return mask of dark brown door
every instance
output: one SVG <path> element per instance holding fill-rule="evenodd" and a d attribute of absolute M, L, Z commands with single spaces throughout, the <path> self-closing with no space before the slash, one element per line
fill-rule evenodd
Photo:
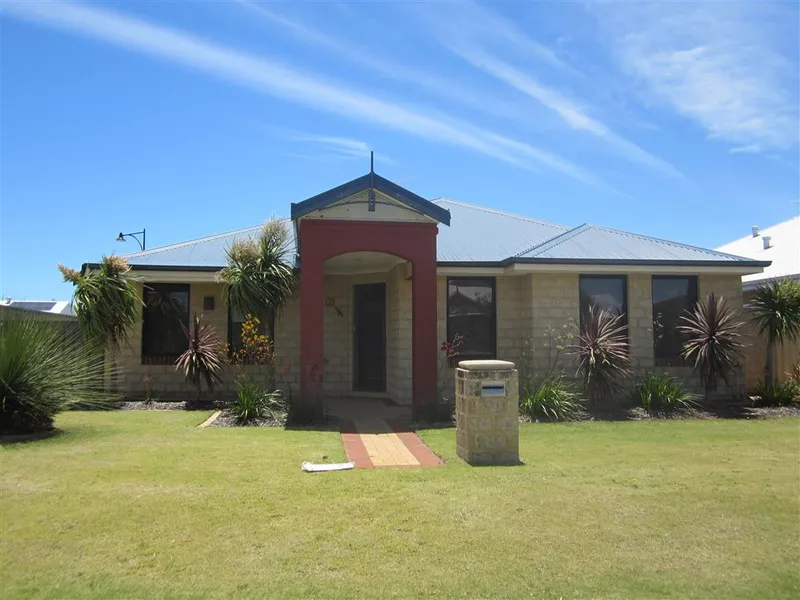
<path fill-rule="evenodd" d="M 386 292 L 385 283 L 354 285 L 354 390 L 360 391 L 386 392 Z"/>

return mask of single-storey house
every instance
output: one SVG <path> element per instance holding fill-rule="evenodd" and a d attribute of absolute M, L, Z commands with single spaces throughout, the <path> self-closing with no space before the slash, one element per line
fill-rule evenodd
<path fill-rule="evenodd" d="M 459 356 L 508 359 L 535 373 L 547 370 L 549 352 L 545 343 L 548 329 L 579 321 L 582 309 L 592 302 L 622 312 L 628 325 L 632 364 L 637 370 L 668 369 L 690 381 L 691 371 L 680 362 L 680 343 L 673 327 L 681 311 L 706 294 L 724 295 L 737 309 L 742 307 L 741 276 L 760 272 L 770 263 L 585 223 L 574 228 L 448 199 L 428 200 L 372 172 L 291 206 L 290 226 L 299 281 L 297 293 L 271 326 L 280 385 L 296 393 L 335 397 L 365 395 L 424 409 L 453 387 L 453 374 L 439 347 L 457 333 L 465 337 Z M 125 370 L 123 389 L 134 396 L 147 388 L 169 396 L 189 389 L 173 364 L 187 344 L 179 324 L 147 306 L 148 289 L 171 295 L 183 308 L 182 321 L 197 313 L 213 324 L 221 337 L 235 343 L 243 317 L 225 306 L 216 274 L 226 263 L 226 250 L 235 239 L 259 233 L 257 226 L 139 252 L 126 257 L 144 288 L 144 316 L 119 359 Z M 660 320 L 662 335 L 654 337 L 654 317 Z M 230 373 L 225 384 L 233 390 Z"/>
<path fill-rule="evenodd" d="M 746 257 L 759 261 L 772 263 L 762 271 L 742 276 L 743 298 L 746 307 L 758 286 L 780 279 L 800 280 L 800 215 L 766 228 L 753 226 L 748 234 L 721 246 L 718 251 Z M 748 388 L 755 386 L 764 375 L 767 341 L 765 337 L 759 336 L 755 327 L 749 325 L 748 332 L 747 358 L 745 378 Z M 800 363 L 800 340 L 779 345 L 775 353 L 775 376 L 780 381 L 784 380 L 795 364 Z"/>

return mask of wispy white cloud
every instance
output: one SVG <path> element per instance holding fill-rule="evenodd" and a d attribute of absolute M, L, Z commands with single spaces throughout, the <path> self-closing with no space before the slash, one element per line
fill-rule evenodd
<path fill-rule="evenodd" d="M 441 98 L 495 117 L 501 117 L 507 119 L 521 119 L 526 116 L 521 107 L 508 101 L 501 96 L 488 94 L 473 87 L 466 86 L 455 80 L 440 73 L 430 73 L 424 65 L 407 66 L 379 56 L 374 49 L 361 47 L 356 40 L 341 38 L 319 30 L 295 18 L 291 18 L 252 0 L 237 0 L 237 4 L 252 14 L 290 34 L 295 39 L 331 52 L 353 64 L 357 65 L 390 80 L 414 84 L 417 88 Z"/>
<path fill-rule="evenodd" d="M 372 151 L 371 145 L 364 141 L 341 137 L 322 135 L 310 133 L 293 131 L 288 133 L 287 137 L 295 141 L 309 143 L 314 145 L 341 158 L 350 158 L 369 159 Z M 376 161 L 389 165 L 398 165 L 395 160 L 384 154 L 376 152 L 374 156 Z"/>
<path fill-rule="evenodd" d="M 612 3 L 592 6 L 600 21 L 611 33 L 614 51 L 624 69 L 642 82 L 653 98 L 702 126 L 711 138 L 737 145 L 739 152 L 753 152 L 771 149 L 785 150 L 798 143 L 798 69 L 796 44 L 798 13 L 794 3 L 771 4 L 760 2 L 694 3 L 682 2 L 662 2 L 657 4 Z M 794 38 L 795 50 L 789 53 L 781 47 L 781 41 Z"/>
<path fill-rule="evenodd" d="M 762 147 L 758 144 L 751 144 L 732 148 L 727 153 L 734 154 L 742 153 L 745 154 L 756 154 L 762 152 Z"/>
<path fill-rule="evenodd" d="M 427 140 L 468 149 L 535 172 L 543 166 L 590 185 L 606 187 L 604 183 L 582 168 L 557 155 L 439 112 L 415 110 L 359 92 L 315 74 L 215 44 L 184 32 L 106 10 L 68 2 L 5 2 L 2 6 L 2 14 L 69 31 L 177 63 L 266 94 L 295 102 L 319 110 L 336 114 Z"/>
<path fill-rule="evenodd" d="M 534 99 L 555 113 L 570 128 L 599 138 L 616 152 L 627 159 L 645 166 L 667 176 L 682 179 L 683 175 L 672 165 L 611 130 L 557 90 L 539 82 L 531 75 L 514 66 L 491 50 L 487 34 L 505 41 L 505 52 L 509 52 L 512 46 L 525 50 L 536 49 L 533 55 L 560 68 L 566 67 L 553 54 L 537 43 L 529 40 L 512 25 L 501 18 L 476 5 L 459 3 L 455 9 L 449 5 L 433 11 L 423 8 L 425 18 L 432 21 L 435 37 L 444 47 L 476 68 Z"/>

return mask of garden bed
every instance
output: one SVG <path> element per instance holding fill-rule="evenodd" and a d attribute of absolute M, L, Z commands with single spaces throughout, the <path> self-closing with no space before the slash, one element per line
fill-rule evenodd
<path fill-rule="evenodd" d="M 279 419 L 268 416 L 257 418 L 243 424 L 228 410 L 223 410 L 221 414 L 208 426 L 211 427 L 283 427 L 287 424 L 285 416 Z"/>

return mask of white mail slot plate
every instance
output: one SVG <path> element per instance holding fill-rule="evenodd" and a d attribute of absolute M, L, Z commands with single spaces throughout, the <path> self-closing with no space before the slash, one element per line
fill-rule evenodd
<path fill-rule="evenodd" d="M 505 381 L 484 381 L 481 385 L 481 397 L 506 397 L 506 392 Z"/>

